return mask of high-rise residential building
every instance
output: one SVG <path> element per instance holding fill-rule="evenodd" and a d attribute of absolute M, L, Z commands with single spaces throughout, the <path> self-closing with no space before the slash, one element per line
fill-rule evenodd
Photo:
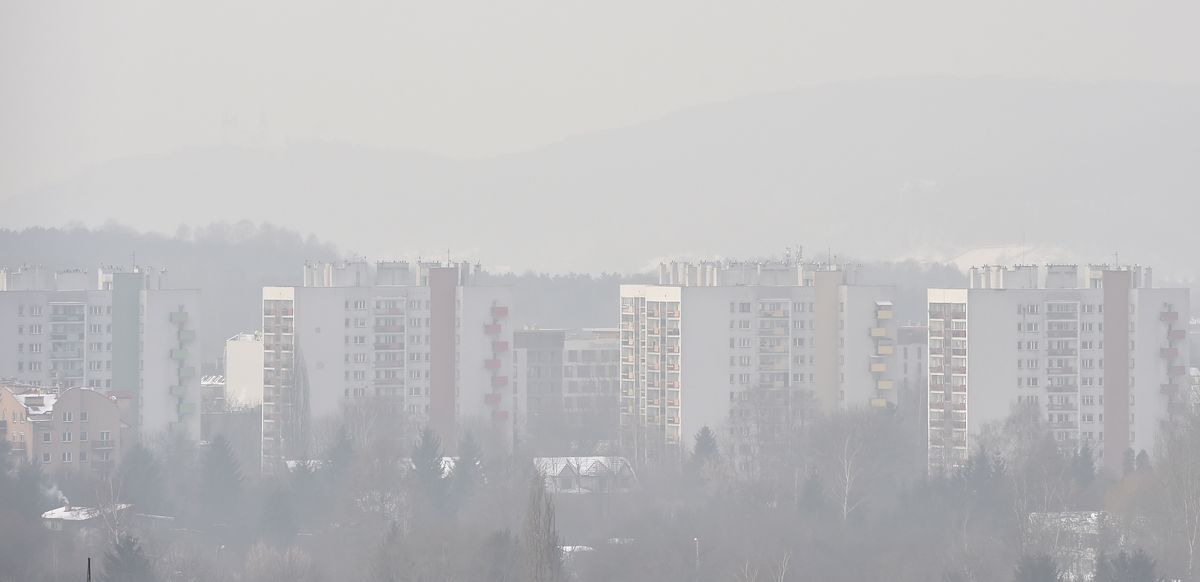
<path fill-rule="evenodd" d="M 618 437 L 619 335 L 616 329 L 586 329 L 574 332 L 559 330 L 527 329 L 514 332 L 513 369 L 513 383 L 524 415 L 517 423 L 527 450 L 540 454 L 592 453 L 614 449 Z"/>
<path fill-rule="evenodd" d="M 619 438 L 620 342 L 619 330 L 612 328 L 592 328 L 569 334 L 564 343 L 563 372 L 563 410 L 566 424 L 574 441 L 585 444 L 595 452 L 616 450 Z"/>
<path fill-rule="evenodd" d="M 53 272 L 26 267 L 0 271 L 0 376 L 54 393 L 80 386 L 127 396 L 133 402 L 127 422 L 137 434 L 147 436 L 169 431 L 198 439 L 200 394 L 197 356 L 192 348 L 196 341 L 195 315 L 200 302 L 197 289 L 171 289 L 165 285 L 166 271 L 151 268 L 78 270 Z"/>
<path fill-rule="evenodd" d="M 240 333 L 227 339 L 225 344 L 224 361 L 224 396 L 225 406 L 232 409 L 243 409 L 256 407 L 262 405 L 264 355 L 262 333 Z"/>
<path fill-rule="evenodd" d="M 563 352 L 567 334 L 566 330 L 550 329 L 525 329 L 513 331 L 513 369 L 512 380 L 515 393 L 520 401 L 522 414 L 516 423 L 523 449 L 538 454 L 553 454 L 565 452 L 561 447 L 566 440 L 566 420 L 563 405 Z"/>
<path fill-rule="evenodd" d="M 781 261 L 661 265 L 659 285 L 622 285 L 620 293 L 621 441 L 624 452 L 639 464 L 679 461 L 689 439 L 704 425 L 723 435 L 740 471 L 755 472 L 757 459 L 784 451 L 791 429 L 812 414 L 853 406 L 893 407 L 896 403 L 892 366 L 896 348 L 891 287 L 857 285 L 857 268 L 789 259 Z"/>
<path fill-rule="evenodd" d="M 387 412 L 386 422 L 408 426 L 410 431 L 427 425 L 438 432 L 447 451 L 453 451 L 460 433 L 469 429 L 490 443 L 512 444 L 515 400 L 509 380 L 512 330 L 509 324 L 510 287 L 478 284 L 479 266 L 466 263 L 351 262 L 306 265 L 303 287 L 268 287 L 263 289 L 263 470 L 269 472 L 284 460 L 314 453 L 310 430 L 314 424 L 337 415 L 348 401 L 370 398 L 377 412 Z"/>
<path fill-rule="evenodd" d="M 1093 265 L 1081 270 L 1074 265 L 974 267 L 968 289 L 929 289 L 929 394 L 928 447 L 930 471 L 940 471 L 963 463 L 975 449 L 974 440 L 985 425 L 1005 419 L 1016 405 L 1037 406 L 1061 447 L 1072 451 L 1086 443 L 1101 456 L 1105 470 L 1120 472 L 1126 450 L 1152 451 L 1161 424 L 1175 411 L 1186 409 L 1188 362 L 1186 344 L 1189 303 L 1189 290 L 1154 288 L 1149 267 Z"/>

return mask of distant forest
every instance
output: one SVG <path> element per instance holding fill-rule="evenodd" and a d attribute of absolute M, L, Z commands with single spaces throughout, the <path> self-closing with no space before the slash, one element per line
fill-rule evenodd
<path fill-rule="evenodd" d="M 220 356 L 221 338 L 260 327 L 261 286 L 300 285 L 303 262 L 340 259 L 343 254 L 334 244 L 281 227 L 244 221 L 235 223 L 219 223 L 197 228 L 181 227 L 173 236 L 143 232 L 120 226 L 10 229 L 0 229 L 0 266 L 41 265 L 51 270 L 135 264 L 167 268 L 170 286 L 200 289 L 205 310 L 202 352 L 207 362 Z M 549 274 L 528 272 L 521 274 L 488 274 L 487 283 L 514 285 L 513 319 L 516 326 L 571 329 L 615 326 L 619 284 L 655 282 L 656 274 Z M 908 262 L 894 263 L 865 263 L 860 282 L 871 284 L 895 284 L 897 309 L 901 321 L 924 321 L 925 288 L 941 286 L 962 286 L 966 277 L 953 266 Z"/>

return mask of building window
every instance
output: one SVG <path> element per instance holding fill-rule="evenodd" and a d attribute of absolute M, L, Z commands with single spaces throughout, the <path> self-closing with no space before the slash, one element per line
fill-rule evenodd
<path fill-rule="evenodd" d="M 99 434 L 100 440 L 106 442 L 110 440 L 110 432 L 108 431 L 101 431 Z"/>
<path fill-rule="evenodd" d="M 85 451 L 80 451 L 79 460 L 80 464 L 81 463 L 87 462 L 88 458 L 88 453 Z"/>
<path fill-rule="evenodd" d="M 69 432 L 66 432 L 62 433 L 62 442 L 72 442 L 72 434 Z"/>
<path fill-rule="evenodd" d="M 85 431 L 81 431 L 79 437 L 80 442 L 88 441 L 88 433 Z"/>
<path fill-rule="evenodd" d="M 73 420 L 73 412 L 63 412 L 62 419 L 63 422 L 72 422 Z"/>
<path fill-rule="evenodd" d="M 42 442 L 44 443 L 48 443 L 52 442 L 52 437 L 50 432 L 43 432 L 42 435 Z"/>
<path fill-rule="evenodd" d="M 72 462 L 72 453 L 70 452 L 63 452 L 61 456 L 61 459 L 63 463 L 68 463 Z"/>
<path fill-rule="evenodd" d="M 49 453 L 43 453 L 42 456 L 42 462 L 47 464 L 51 462 L 51 454 Z"/>
<path fill-rule="evenodd" d="M 84 411 L 80 411 L 80 422 L 87 422 L 88 420 L 88 412 Z"/>

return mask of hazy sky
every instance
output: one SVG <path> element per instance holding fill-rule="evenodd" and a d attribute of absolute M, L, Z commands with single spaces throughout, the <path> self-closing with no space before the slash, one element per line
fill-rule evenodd
<path fill-rule="evenodd" d="M 834 80 L 925 75 L 1200 81 L 1199 2 L 1011 2 L 913 1 L 839 2 L 591 1 L 553 0 L 517 2 L 463 0 L 443 2 L 73 2 L 11 1 L 0 4 L 0 199 L 108 160 L 211 144 L 275 144 L 287 139 L 326 139 L 378 147 L 418 149 L 455 156 L 485 156 L 531 148 L 575 134 L 630 124 L 695 104 Z"/>

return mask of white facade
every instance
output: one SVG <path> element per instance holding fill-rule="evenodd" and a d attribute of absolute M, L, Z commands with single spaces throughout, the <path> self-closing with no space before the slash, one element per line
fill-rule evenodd
<path fill-rule="evenodd" d="M 855 286 L 853 270 L 805 263 L 733 264 L 729 274 L 714 266 L 690 267 L 673 264 L 663 271 L 667 284 L 621 286 L 621 439 L 626 451 L 637 463 L 678 462 L 691 437 L 705 425 L 720 432 L 744 460 L 778 452 L 786 445 L 789 429 L 809 415 L 849 406 L 891 407 L 897 402 L 890 369 L 896 350 L 890 287 Z M 739 470 L 754 471 L 753 460 L 739 461 Z M 718 285 L 734 278 L 738 284 Z"/>
<path fill-rule="evenodd" d="M 75 387 L 86 387 L 108 392 L 126 393 L 135 400 L 134 417 L 127 419 L 143 436 L 169 430 L 180 432 L 192 438 L 199 438 L 199 378 L 196 372 L 198 357 L 190 348 L 196 341 L 195 325 L 188 315 L 198 313 L 199 291 L 164 288 L 163 271 L 151 269 L 46 272 L 37 268 L 3 271 L 0 310 L 0 376 L 55 392 Z"/>
<path fill-rule="evenodd" d="M 1075 450 L 1085 442 L 1101 456 L 1108 471 L 1119 470 L 1126 449 L 1152 451 L 1159 426 L 1183 402 L 1189 358 L 1185 347 L 1189 304 L 1188 289 L 1152 289 L 1148 268 L 1093 266 L 1081 273 L 1071 264 L 1045 267 L 989 267 L 971 270 L 971 289 L 929 289 L 929 463 L 932 471 L 961 464 L 974 449 L 973 439 L 986 424 L 1004 420 L 1016 404 L 1037 405 L 1061 446 Z"/>
<path fill-rule="evenodd" d="M 263 340 L 261 332 L 252 334 L 239 334 L 226 340 L 224 355 L 225 371 L 225 401 L 230 408 L 252 408 L 262 404 L 263 392 L 263 375 L 264 361 Z"/>
<path fill-rule="evenodd" d="M 491 442 L 511 443 L 515 415 L 507 364 L 513 331 L 507 323 L 511 292 L 507 287 L 474 285 L 471 265 L 381 263 L 373 267 L 359 261 L 337 265 L 308 265 L 305 278 L 311 284 L 324 286 L 263 288 L 264 363 L 263 432 L 264 469 L 286 457 L 310 453 L 306 426 L 337 415 L 347 399 L 374 397 L 382 407 L 386 402 L 397 423 L 407 422 L 411 429 L 432 425 L 450 451 L 462 430 L 486 433 Z"/>

